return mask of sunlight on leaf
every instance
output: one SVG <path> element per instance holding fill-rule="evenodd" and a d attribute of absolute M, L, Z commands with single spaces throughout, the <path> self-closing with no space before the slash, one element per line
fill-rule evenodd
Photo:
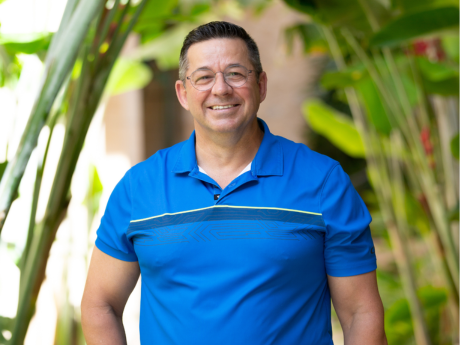
<path fill-rule="evenodd" d="M 357 158 L 361 158 L 365 156 L 364 146 L 361 138 L 353 123 L 352 119 L 330 107 L 329 107 L 319 100 L 309 100 L 303 103 L 303 114 L 308 123 L 314 131 L 322 135 L 332 142 L 336 146 L 350 156 Z"/>
<path fill-rule="evenodd" d="M 28 34 L 0 34 L 0 44 L 9 52 L 13 54 L 23 53 L 26 54 L 33 54 L 43 50 L 47 49 L 51 41 L 52 33 L 32 33 Z"/>
<path fill-rule="evenodd" d="M 149 83 L 153 75 L 151 69 L 143 63 L 135 61 L 119 58 L 115 64 L 114 68 L 108 81 L 106 91 L 112 95 L 120 94 L 126 92 L 143 88 Z"/>
<path fill-rule="evenodd" d="M 167 31 L 159 37 L 135 49 L 128 57 L 134 60 L 142 60 L 146 61 L 155 59 L 160 69 L 168 69 L 177 68 L 178 65 L 180 52 L 184 38 L 190 30 L 194 28 L 195 24 L 184 24 L 176 26 L 174 29 Z"/>

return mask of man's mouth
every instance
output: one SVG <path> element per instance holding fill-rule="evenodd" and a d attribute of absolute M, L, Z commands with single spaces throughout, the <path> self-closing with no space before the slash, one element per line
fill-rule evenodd
<path fill-rule="evenodd" d="M 238 106 L 238 104 L 230 104 L 228 105 L 217 105 L 209 107 L 210 108 L 214 110 L 219 110 L 232 108 Z"/>

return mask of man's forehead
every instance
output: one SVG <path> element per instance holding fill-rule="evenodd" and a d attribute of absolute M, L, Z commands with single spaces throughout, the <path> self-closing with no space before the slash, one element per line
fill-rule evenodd
<path fill-rule="evenodd" d="M 236 64 L 244 65 L 249 61 L 248 50 L 244 40 L 237 38 L 217 38 L 196 43 L 190 46 L 187 56 L 189 63 L 189 67 L 194 69 L 207 67 L 208 68 L 217 63 L 223 63 L 227 65 Z"/>

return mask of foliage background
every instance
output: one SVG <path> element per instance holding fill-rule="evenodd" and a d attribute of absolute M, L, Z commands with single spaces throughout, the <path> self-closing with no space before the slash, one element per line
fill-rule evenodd
<path fill-rule="evenodd" d="M 317 80 L 316 97 L 305 101 L 303 111 L 310 128 L 306 140 L 310 147 L 341 161 L 373 215 L 372 231 L 379 257 L 378 282 L 386 312 L 385 325 L 389 344 L 457 344 L 458 338 L 458 2 L 445 0 L 428 1 L 398 0 L 321 1 L 285 0 L 286 4 L 299 13 L 301 19 L 284 29 L 285 49 L 289 51 L 300 42 L 306 54 L 313 54 L 322 60 L 322 76 Z M 248 11 L 257 16 L 273 3 L 265 0 L 215 1 L 179 1 L 175 0 L 105 1 L 70 0 L 50 3 L 57 12 L 42 24 L 7 32 L 6 24 L 13 19 L 1 14 L 14 0 L 0 1 L 0 53 L 0 232 L 0 265 L 5 273 L 0 278 L 0 344 L 40 343 L 25 337 L 43 281 L 50 250 L 59 251 L 65 259 L 53 270 L 61 272 L 54 277 L 61 280 L 56 296 L 57 323 L 50 326 L 50 340 L 41 343 L 70 344 L 84 344 L 79 321 L 79 303 L 92 242 L 91 232 L 98 223 L 99 207 L 104 191 L 96 161 L 101 158 L 87 148 L 98 146 L 103 109 L 109 96 L 144 87 L 154 76 L 143 62 L 154 59 L 162 70 L 176 68 L 182 39 L 190 29 L 202 23 Z M 119 56 L 130 32 L 139 37 L 139 47 L 128 56 Z M 51 13 L 34 1 L 31 19 L 39 13 L 45 16 Z M 340 344 L 340 331 L 337 327 L 335 339 Z M 333 314 L 334 326 L 339 324 Z"/>

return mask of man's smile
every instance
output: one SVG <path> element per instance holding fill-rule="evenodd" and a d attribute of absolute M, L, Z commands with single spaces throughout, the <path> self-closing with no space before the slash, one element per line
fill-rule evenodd
<path fill-rule="evenodd" d="M 208 107 L 209 109 L 216 110 L 223 110 L 237 107 L 240 105 L 238 104 L 228 104 L 226 105 L 215 105 Z"/>

